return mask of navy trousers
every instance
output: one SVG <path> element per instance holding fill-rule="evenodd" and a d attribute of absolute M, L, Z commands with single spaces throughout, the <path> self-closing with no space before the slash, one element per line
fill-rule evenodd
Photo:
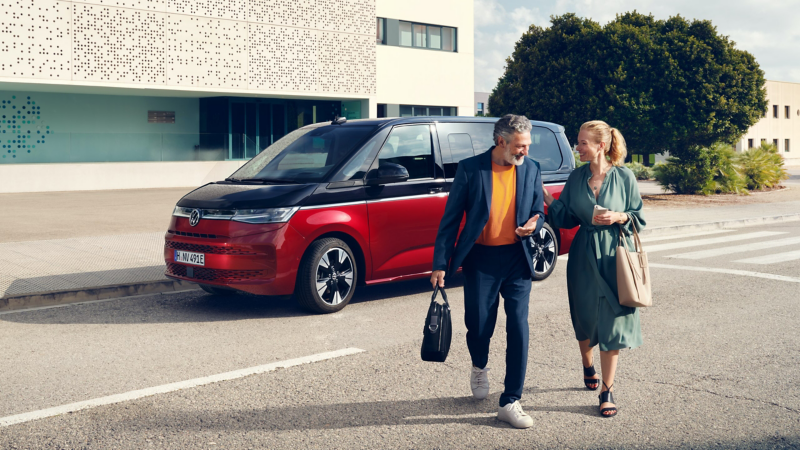
<path fill-rule="evenodd" d="M 467 331 L 466 339 L 473 365 L 482 369 L 487 365 L 490 342 L 496 323 L 500 295 L 502 295 L 507 319 L 507 338 L 505 388 L 500 400 L 501 407 L 520 399 L 522 394 L 527 365 L 529 337 L 528 318 L 528 309 L 531 286 L 531 273 L 520 243 L 501 246 L 486 246 L 475 244 L 462 265 L 464 278 L 465 320 Z"/>

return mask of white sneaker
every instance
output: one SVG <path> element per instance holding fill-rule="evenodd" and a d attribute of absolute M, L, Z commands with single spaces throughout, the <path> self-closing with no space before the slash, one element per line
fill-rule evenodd
<path fill-rule="evenodd" d="M 485 399 L 489 393 L 489 385 L 488 374 L 489 368 L 482 369 L 472 366 L 470 381 L 473 397 L 480 400 Z"/>
<path fill-rule="evenodd" d="M 523 410 L 519 402 L 516 401 L 499 408 L 497 419 L 508 423 L 515 428 L 530 428 L 533 424 L 533 419 L 527 414 Z"/>

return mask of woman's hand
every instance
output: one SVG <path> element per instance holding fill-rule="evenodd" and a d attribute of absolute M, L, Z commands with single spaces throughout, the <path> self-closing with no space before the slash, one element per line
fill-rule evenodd
<path fill-rule="evenodd" d="M 627 214 L 612 211 L 608 211 L 594 217 L 595 222 L 600 225 L 611 225 L 617 223 L 623 224 L 627 222 L 628 218 Z"/>
<path fill-rule="evenodd" d="M 549 207 L 554 200 L 555 202 L 555 199 L 544 186 L 542 186 L 544 198 L 544 203 Z"/>

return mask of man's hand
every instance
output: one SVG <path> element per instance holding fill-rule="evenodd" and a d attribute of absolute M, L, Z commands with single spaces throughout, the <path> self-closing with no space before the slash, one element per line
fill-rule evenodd
<path fill-rule="evenodd" d="M 531 235 L 535 230 L 536 224 L 539 218 L 538 214 L 528 220 L 524 226 L 516 228 L 515 232 L 518 236 L 522 237 L 526 237 Z"/>
<path fill-rule="evenodd" d="M 444 288 L 445 284 L 444 283 L 445 271 L 441 270 L 437 270 L 432 272 L 431 280 L 432 288 L 436 288 L 437 284 L 440 288 Z"/>

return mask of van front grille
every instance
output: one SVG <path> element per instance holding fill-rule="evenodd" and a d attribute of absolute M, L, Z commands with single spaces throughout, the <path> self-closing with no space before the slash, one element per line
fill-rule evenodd
<path fill-rule="evenodd" d="M 258 253 L 234 247 L 214 246 L 210 245 L 194 244 L 166 240 L 165 243 L 165 248 L 179 250 L 201 253 L 210 254 L 235 255 L 258 255 Z"/>
<path fill-rule="evenodd" d="M 175 230 L 168 230 L 168 232 L 179 236 L 202 238 L 215 239 L 219 236 L 213 234 L 189 233 Z"/>
<path fill-rule="evenodd" d="M 262 279 L 267 279 L 269 275 L 265 270 L 228 270 L 189 266 L 173 263 L 167 263 L 167 275 L 189 278 L 193 280 L 216 282 L 217 283 L 228 283 Z M 192 268 L 192 276 L 187 276 L 187 269 Z"/>

